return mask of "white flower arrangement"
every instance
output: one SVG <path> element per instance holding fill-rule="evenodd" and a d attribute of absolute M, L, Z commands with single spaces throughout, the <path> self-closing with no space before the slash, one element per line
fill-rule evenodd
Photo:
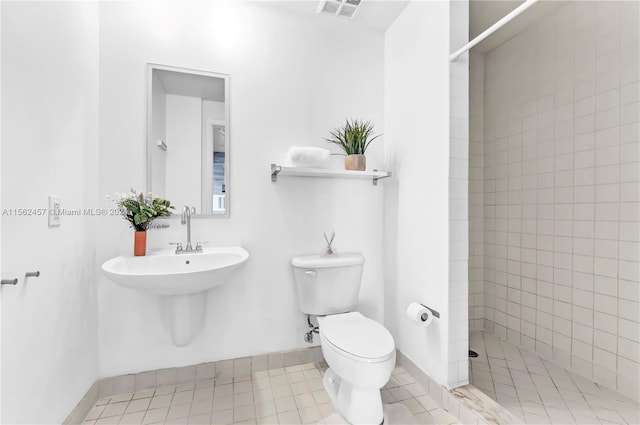
<path fill-rule="evenodd" d="M 124 219 L 127 220 L 136 231 L 146 231 L 154 220 L 159 217 L 170 216 L 171 212 L 170 210 L 175 208 L 170 201 L 157 197 L 151 192 L 145 193 L 139 192 L 132 188 L 129 193 L 114 193 L 114 195 L 108 198 L 118 206 Z"/>

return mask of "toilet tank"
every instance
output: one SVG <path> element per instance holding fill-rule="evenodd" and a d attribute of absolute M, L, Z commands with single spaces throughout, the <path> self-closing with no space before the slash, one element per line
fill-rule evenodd
<path fill-rule="evenodd" d="M 360 253 L 344 253 L 327 256 L 314 255 L 293 257 L 292 262 L 297 290 L 298 304 L 301 311 L 306 314 L 319 315 L 327 315 L 352 311 L 356 309 L 360 289 L 364 258 Z"/>

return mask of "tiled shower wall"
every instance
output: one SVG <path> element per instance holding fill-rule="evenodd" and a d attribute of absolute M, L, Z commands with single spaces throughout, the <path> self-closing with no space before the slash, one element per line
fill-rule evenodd
<path fill-rule="evenodd" d="M 484 79 L 484 54 L 471 53 L 469 69 L 469 164 L 469 234 L 469 330 L 484 330 L 484 270 L 483 266 L 484 258 L 484 223 L 483 219 L 484 197 L 484 152 L 483 131 L 484 127 L 483 116 L 484 107 L 483 103 Z"/>
<path fill-rule="evenodd" d="M 449 329 L 448 342 L 448 371 L 447 388 L 453 388 L 469 383 L 468 344 L 469 334 L 468 321 L 468 264 L 469 226 L 468 221 L 469 201 L 468 196 L 469 146 L 469 60 L 467 53 L 455 61 L 450 63 L 449 72 L 450 101 L 449 185 L 449 272 L 448 292 L 449 306 L 448 325 Z M 454 51 L 468 42 L 468 27 L 469 5 L 467 1 L 449 2 L 451 19 L 450 32 L 450 51 Z"/>
<path fill-rule="evenodd" d="M 473 268 L 481 269 L 475 258 L 484 255 L 484 289 L 483 300 L 485 328 L 595 381 L 638 400 L 640 368 L 640 135 L 639 2 L 570 2 L 484 56 L 484 153 L 476 143 L 480 137 L 472 131 L 470 160 L 473 179 L 484 177 L 484 196 L 471 192 L 472 216 L 475 202 L 484 202 L 483 247 L 477 247 L 481 224 L 471 230 L 471 293 L 477 296 L 478 280 Z M 474 306 L 472 320 L 479 319 Z M 481 154 L 483 173 L 478 168 Z M 471 117 L 472 126 L 479 124 Z"/>

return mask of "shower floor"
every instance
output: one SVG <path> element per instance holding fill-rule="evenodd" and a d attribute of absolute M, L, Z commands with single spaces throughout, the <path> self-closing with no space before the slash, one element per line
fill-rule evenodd
<path fill-rule="evenodd" d="M 470 348 L 478 353 L 478 357 L 470 359 L 472 384 L 528 424 L 640 424 L 640 405 L 617 393 L 602 387 L 530 352 L 487 332 L 471 332 L 470 337 Z"/>

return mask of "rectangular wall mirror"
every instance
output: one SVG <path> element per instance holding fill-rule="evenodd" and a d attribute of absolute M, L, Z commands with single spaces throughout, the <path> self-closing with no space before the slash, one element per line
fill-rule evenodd
<path fill-rule="evenodd" d="M 229 152 L 230 140 L 229 117 L 229 75 L 153 64 L 147 64 L 147 187 L 149 191 L 172 202 L 178 212 L 186 205 L 195 208 L 197 216 L 229 217 Z"/>

